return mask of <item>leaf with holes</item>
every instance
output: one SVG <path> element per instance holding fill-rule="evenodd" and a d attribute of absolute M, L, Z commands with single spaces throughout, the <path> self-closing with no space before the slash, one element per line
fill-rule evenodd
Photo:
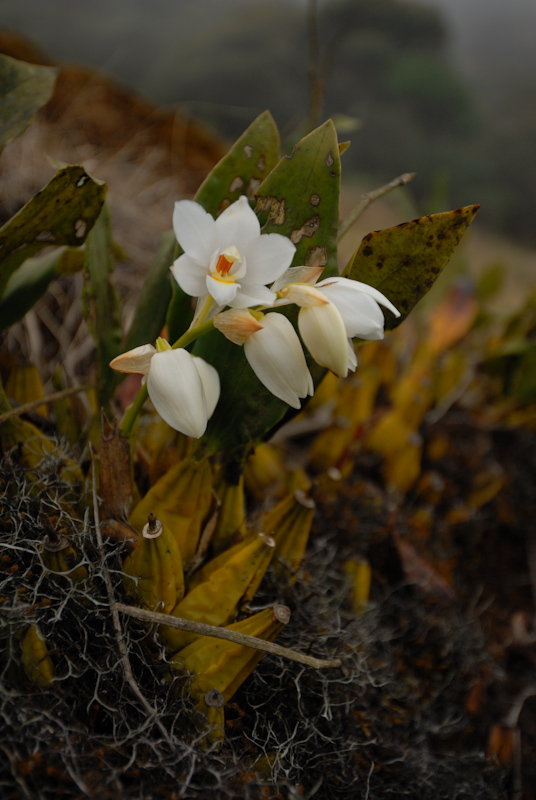
<path fill-rule="evenodd" d="M 430 289 L 449 261 L 463 234 L 477 213 L 479 205 L 472 205 L 455 210 L 423 217 L 391 228 L 370 233 L 364 237 L 358 249 L 349 262 L 344 272 L 346 277 L 371 285 L 383 293 L 402 314 L 396 319 L 392 313 L 384 309 L 386 329 L 393 329 L 403 321 L 418 302 Z"/>
<path fill-rule="evenodd" d="M 0 229 L 0 297 L 2 297 L 9 278 L 26 259 L 34 255 L 44 247 L 68 245 L 77 246 L 81 245 L 97 219 L 104 202 L 107 188 L 105 184 L 91 178 L 81 166 L 68 166 L 58 172 L 44 188 L 39 192 Z"/>
<path fill-rule="evenodd" d="M 246 195 L 251 200 L 264 179 L 279 161 L 279 133 L 270 112 L 266 111 L 258 116 L 232 147 L 225 157 L 219 161 L 201 185 L 194 198 L 203 208 L 215 217 L 242 195 Z M 167 322 L 170 340 L 176 341 L 188 327 L 192 316 L 190 312 L 190 297 L 186 295 L 172 277 L 172 286 L 173 294 L 168 313 Z M 178 247 L 175 258 L 182 252 Z"/>
<path fill-rule="evenodd" d="M 330 120 L 299 141 L 290 157 L 284 157 L 261 185 L 257 193 L 257 214 L 268 213 L 264 233 L 275 232 L 289 237 L 296 246 L 296 252 L 292 266 L 311 265 L 325 266 L 323 278 L 338 274 L 337 261 L 337 237 L 339 217 L 340 169 L 339 145 L 333 123 Z"/>
<path fill-rule="evenodd" d="M 269 175 L 279 161 L 279 134 L 271 113 L 267 111 L 258 116 L 241 136 L 226 155 L 211 171 L 198 190 L 194 199 L 215 217 L 244 194 L 252 201 L 265 177 Z"/>
<path fill-rule="evenodd" d="M 36 112 L 47 103 L 53 94 L 58 68 L 31 64 L 0 54 L 0 152 L 6 143 L 18 136 L 27 128 Z"/>

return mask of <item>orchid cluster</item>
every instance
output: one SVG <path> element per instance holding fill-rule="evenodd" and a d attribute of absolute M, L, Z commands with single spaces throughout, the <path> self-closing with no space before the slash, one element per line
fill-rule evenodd
<path fill-rule="evenodd" d="M 188 344 L 212 325 L 232 342 L 244 347 L 245 356 L 258 379 L 272 394 L 293 408 L 300 409 L 300 400 L 314 393 L 313 381 L 299 336 L 289 319 L 274 309 L 291 304 L 298 306 L 298 331 L 311 357 L 320 365 L 341 377 L 356 369 L 357 361 L 352 342 L 353 337 L 370 340 L 384 338 L 384 318 L 380 306 L 386 307 L 397 317 L 400 313 L 381 292 L 363 283 L 341 277 L 328 278 L 318 282 L 322 267 L 290 267 L 296 248 L 289 238 L 276 233 L 263 234 L 257 217 L 245 196 L 241 197 L 215 219 L 195 201 L 183 200 L 176 203 L 173 216 L 174 233 L 183 251 L 171 268 L 175 281 L 185 293 L 198 299 L 188 337 Z M 187 351 L 182 338 L 172 347 L 163 339 L 157 339 L 156 348 L 149 344 L 138 347 L 115 358 L 110 365 L 120 372 L 134 372 L 146 375 L 148 394 L 157 412 L 174 429 L 195 438 L 202 436 L 219 400 L 220 382 L 216 368 Z"/>

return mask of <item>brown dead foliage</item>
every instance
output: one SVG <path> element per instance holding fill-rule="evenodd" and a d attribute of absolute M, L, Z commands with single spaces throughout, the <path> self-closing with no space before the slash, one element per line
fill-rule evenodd
<path fill-rule="evenodd" d="M 110 204 L 117 238 L 135 265 L 146 266 L 154 252 L 159 234 L 170 228 L 173 201 L 193 195 L 204 177 L 228 149 L 225 144 L 213 131 L 172 109 L 161 108 L 115 83 L 102 73 L 82 66 L 61 65 L 53 97 L 24 134 L 5 148 L 0 166 L 0 221 L 4 222 L 49 180 L 55 170 L 52 162 L 82 163 L 91 175 L 108 183 Z M 23 38 L 0 30 L 0 52 L 28 62 L 51 65 L 53 61 Z"/>
<path fill-rule="evenodd" d="M 174 201 L 193 195 L 204 178 L 227 150 L 227 145 L 213 131 L 172 109 L 160 108 L 115 83 L 102 73 L 85 67 L 61 64 L 53 96 L 22 135 L 7 144 L 0 157 L 0 225 L 7 220 L 45 185 L 62 164 L 82 164 L 90 175 L 108 184 L 107 201 L 111 212 L 114 234 L 123 256 L 115 271 L 114 282 L 123 303 L 123 329 L 127 330 L 148 269 L 154 258 L 160 236 L 171 228 Z M 41 302 L 30 311 L 23 322 L 12 329 L 5 340 L 3 367 L 6 359 L 39 363 L 43 380 L 48 384 L 56 364 L 61 363 L 67 376 L 82 376 L 90 367 L 94 346 L 82 316 L 80 300 L 82 278 L 80 274 L 55 281 Z M 23 38 L 0 30 L 0 52 L 28 62 L 51 65 L 53 61 Z"/>

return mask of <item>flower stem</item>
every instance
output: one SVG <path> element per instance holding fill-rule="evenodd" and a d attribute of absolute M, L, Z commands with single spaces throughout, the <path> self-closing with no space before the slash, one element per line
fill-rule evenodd
<path fill-rule="evenodd" d="M 199 324 L 185 332 L 172 346 L 172 349 L 177 349 L 187 347 L 192 342 L 209 331 L 213 328 L 213 319 L 212 319 L 202 324 Z"/>
<path fill-rule="evenodd" d="M 140 412 L 148 396 L 147 384 L 144 384 L 140 389 L 134 401 L 126 410 L 124 414 L 120 429 L 122 434 L 126 436 L 130 435 L 131 432 L 136 419 Z"/>
<path fill-rule="evenodd" d="M 130 435 L 135 422 L 148 396 L 147 383 L 140 388 L 140 389 L 133 403 L 125 411 L 121 425 L 121 433 L 126 436 Z M 172 345 L 172 349 L 178 349 L 187 347 L 192 342 L 209 331 L 213 328 L 213 321 L 212 319 L 187 331 Z"/>

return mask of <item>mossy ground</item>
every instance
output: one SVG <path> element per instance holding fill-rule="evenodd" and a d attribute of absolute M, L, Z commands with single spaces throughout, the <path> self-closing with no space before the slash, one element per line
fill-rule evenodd
<path fill-rule="evenodd" d="M 414 524 L 419 497 L 409 496 L 395 507 L 369 455 L 356 459 L 352 474 L 336 486 L 320 481 L 315 489 L 319 506 L 308 555 L 294 586 L 269 575 L 255 601 L 255 608 L 279 601 L 291 606 L 292 618 L 278 642 L 310 654 L 341 656 L 343 667 L 320 672 L 267 654 L 227 708 L 225 742 L 218 746 L 199 733 L 193 724 L 186 676 L 171 675 L 150 630 L 136 621 L 123 624 L 135 678 L 169 734 L 168 742 L 137 701 L 125 681 L 102 579 L 102 571 L 91 523 L 72 512 L 73 488 L 59 483 L 54 455 L 30 474 L 11 452 L 2 462 L 2 610 L 3 634 L 1 787 L 5 798 L 202 798 L 209 797 L 354 798 L 413 797 L 426 798 L 507 798 L 512 775 L 485 754 L 492 725 L 501 722 L 530 678 L 534 649 L 517 646 L 508 637 L 513 614 L 531 610 L 524 537 L 533 514 L 534 494 L 529 480 L 522 480 L 534 452 L 528 437 L 509 432 L 486 434 L 475 430 L 467 417 L 453 411 L 441 423 L 451 442 L 450 454 L 434 467 L 463 498 L 463 479 L 458 460 L 475 448 L 475 438 L 486 437 L 488 456 L 507 466 L 511 480 L 501 493 L 469 520 L 451 525 L 445 521 L 457 500 L 453 491 L 436 504 L 433 533 L 425 542 Z M 88 567 L 89 578 L 78 584 L 45 574 L 38 555 L 43 534 L 39 513 L 44 511 L 67 529 Z M 58 679 L 49 687 L 36 687 L 21 671 L 17 634 L 32 618 L 45 636 Z M 357 554 L 369 556 L 373 569 L 372 603 L 361 615 L 352 610 L 343 560 Z M 534 708 L 528 702 L 518 723 L 522 733 L 523 797 L 530 798 L 534 747 Z M 416 553 L 446 579 L 419 585 L 409 563 Z M 107 563 L 119 595 L 120 545 L 107 546 Z M 416 551 L 400 550 L 397 537 L 403 534 Z"/>

